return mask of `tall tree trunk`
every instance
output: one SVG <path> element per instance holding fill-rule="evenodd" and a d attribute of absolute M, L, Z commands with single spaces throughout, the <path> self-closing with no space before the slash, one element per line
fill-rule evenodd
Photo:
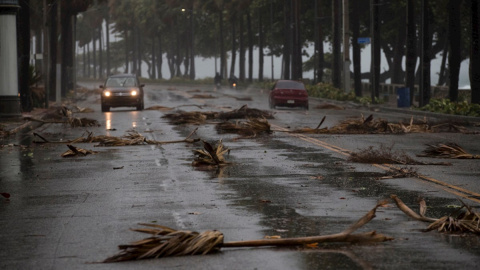
<path fill-rule="evenodd" d="M 232 40 L 231 58 L 231 62 L 230 71 L 229 77 L 232 78 L 235 76 L 235 72 L 236 56 L 236 19 L 235 17 L 231 19 Z"/>
<path fill-rule="evenodd" d="M 82 73 L 84 78 L 86 78 L 86 45 L 84 45 L 83 48 L 83 73 Z"/>
<path fill-rule="evenodd" d="M 49 12 L 49 45 L 50 49 L 49 54 L 50 52 L 49 78 L 48 80 L 49 84 L 48 89 L 46 89 L 48 97 L 50 102 L 55 100 L 56 78 L 56 72 L 57 52 L 58 48 L 57 43 L 58 32 L 57 34 L 57 16 L 58 2 L 51 0 L 49 5 L 51 8 Z"/>
<path fill-rule="evenodd" d="M 358 98 L 362 96 L 361 72 L 361 52 L 360 45 L 358 41 L 360 30 L 359 11 L 361 10 L 360 6 L 359 1 L 352 1 L 352 5 L 353 3 L 350 24 L 352 32 L 352 36 L 353 42 L 352 41 L 353 62 L 353 66 L 354 84 L 355 94 Z"/>
<path fill-rule="evenodd" d="M 18 63 L 18 84 L 20 96 L 21 109 L 25 112 L 30 112 L 32 109 L 32 102 L 31 91 L 29 83 L 29 71 L 30 49 L 30 15 L 29 0 L 23 0 L 19 1 L 20 5 L 20 10 L 18 14 L 17 23 L 17 32 L 18 34 L 17 39 L 17 43 L 18 47 L 17 54 L 19 60 Z"/>
<path fill-rule="evenodd" d="M 444 47 L 442 55 L 442 59 L 440 69 L 437 86 L 438 85 L 441 86 L 445 85 L 446 81 L 447 71 L 446 65 L 448 53 L 448 44 L 449 44 L 448 40 L 445 39 L 444 42 Z"/>
<path fill-rule="evenodd" d="M 290 26 L 292 22 L 291 17 L 291 6 L 290 8 L 291 2 L 288 0 L 284 0 L 283 10 L 284 16 L 284 26 L 285 24 L 284 30 L 284 34 L 285 40 L 284 38 L 283 59 L 283 78 L 288 80 L 291 76 L 291 51 L 292 47 L 293 39 L 291 35 L 292 30 L 291 32 Z"/>
<path fill-rule="evenodd" d="M 73 82 L 73 59 L 74 61 L 73 44 L 72 17 L 71 5 L 72 5 L 70 1 L 62 1 L 61 6 L 61 15 L 62 19 L 61 24 L 61 34 L 60 34 L 62 43 L 61 50 L 61 90 L 61 97 L 66 97 L 68 90 L 74 89 Z"/>
<path fill-rule="evenodd" d="M 254 48 L 253 39 L 253 33 L 252 29 L 251 20 L 250 9 L 247 13 L 247 20 L 248 44 L 248 82 L 251 83 L 253 82 L 253 46 Z"/>
<path fill-rule="evenodd" d="M 190 11 L 190 76 L 190 80 L 194 80 L 196 76 L 195 61 L 195 27 L 193 19 L 194 14 L 193 11 L 193 6 L 192 9 Z"/>
<path fill-rule="evenodd" d="M 297 80 L 303 79 L 302 78 L 303 71 L 302 66 L 301 44 L 300 21 L 300 6 L 301 0 L 292 1 L 293 9 L 292 7 L 293 21 L 293 34 L 292 34 L 294 42 L 293 43 L 292 79 Z"/>
<path fill-rule="evenodd" d="M 99 43 L 99 78 L 102 79 L 104 78 L 104 74 L 103 59 L 103 45 L 102 41 L 103 35 L 103 23 L 101 23 L 99 27 L 98 35 Z"/>
<path fill-rule="evenodd" d="M 125 56 L 125 73 L 129 73 L 129 51 L 128 40 L 129 42 L 128 34 L 128 30 L 125 30 L 124 34 Z"/>
<path fill-rule="evenodd" d="M 239 25 L 240 23 L 239 30 L 239 77 L 240 81 L 244 82 L 245 80 L 245 53 L 244 34 L 244 13 L 240 14 Z"/>
<path fill-rule="evenodd" d="M 470 74 L 471 96 L 471 103 L 480 104 L 480 17 L 480 6 L 477 0 L 471 0 L 471 41 L 470 68 Z"/>
<path fill-rule="evenodd" d="M 392 72 L 391 83 L 396 84 L 405 84 L 404 78 L 405 79 L 402 66 L 402 59 L 404 55 L 404 47 L 399 45 L 400 46 L 394 46 L 393 51 L 393 59 L 391 69 Z M 396 40 L 395 44 L 405 44 L 406 40 L 406 10 L 399 10 L 397 16 L 401 17 L 400 22 L 397 26 L 396 36 Z"/>
<path fill-rule="evenodd" d="M 91 60 L 90 49 L 90 45 L 88 44 L 84 45 L 87 47 L 87 78 L 91 78 Z"/>
<path fill-rule="evenodd" d="M 151 67 L 152 65 L 150 76 L 151 79 L 155 79 L 156 77 L 156 48 L 155 43 L 156 37 L 154 36 L 152 36 L 151 41 L 151 61 Z"/>
<path fill-rule="evenodd" d="M 109 25 L 110 21 L 109 14 L 109 10 L 107 6 L 107 14 L 105 19 L 106 25 L 106 66 L 106 75 L 109 76 L 111 72 L 110 61 L 110 37 L 109 39 L 110 34 L 110 30 Z"/>
<path fill-rule="evenodd" d="M 258 24 L 259 30 L 258 28 L 259 34 L 259 61 L 258 78 L 260 82 L 262 82 L 264 77 L 264 37 L 263 20 L 261 11 L 258 11 L 258 20 L 259 26 Z"/>
<path fill-rule="evenodd" d="M 414 5 L 416 0 L 407 0 L 407 26 L 406 33 L 407 31 L 406 46 L 406 86 L 410 91 L 410 105 L 412 105 L 414 100 L 415 90 L 415 73 L 417 56 L 416 51 L 417 51 L 416 44 L 416 36 L 415 13 L 415 9 Z"/>
<path fill-rule="evenodd" d="M 379 97 L 380 67 L 381 62 L 380 59 L 380 30 L 379 7 L 379 0 L 371 0 L 370 4 L 371 6 L 371 25 L 372 37 L 371 52 L 372 58 L 371 75 L 372 77 L 371 82 L 372 88 L 371 95 L 372 103 L 376 103 L 376 99 L 380 98 Z"/>
<path fill-rule="evenodd" d="M 157 62 L 157 78 L 159 79 L 163 79 L 162 70 L 163 59 L 162 42 L 161 35 L 158 35 L 158 47 Z"/>
<path fill-rule="evenodd" d="M 340 8 L 341 0 L 332 0 L 332 4 L 333 32 L 333 38 L 332 73 L 332 83 L 334 87 L 340 89 L 341 85 L 341 28 L 341 17 Z"/>
<path fill-rule="evenodd" d="M 137 62 L 138 60 L 137 69 L 137 73 L 136 71 L 137 76 L 141 77 L 142 75 L 142 61 L 143 59 L 142 38 L 140 34 L 140 30 L 138 26 L 136 28 L 136 37 L 137 51 L 136 49 L 137 55 Z"/>
<path fill-rule="evenodd" d="M 96 53 L 97 55 L 96 44 L 97 35 L 96 33 L 97 29 L 94 28 L 92 34 L 93 38 L 92 43 L 93 41 L 93 48 L 92 52 L 93 56 L 93 67 L 92 65 L 93 77 L 95 79 L 97 79 L 97 62 Z"/>
<path fill-rule="evenodd" d="M 219 30 L 220 54 L 220 73 L 223 79 L 227 76 L 227 63 L 225 46 L 224 39 L 224 26 L 222 8 L 219 12 Z"/>
<path fill-rule="evenodd" d="M 462 0 L 449 0 L 449 25 L 448 27 L 450 47 L 449 58 L 450 83 L 449 88 L 449 98 L 452 102 L 456 102 L 458 99 L 458 90 L 459 76 L 461 60 L 461 25 L 460 21 L 461 17 L 460 11 L 461 5 Z"/>
<path fill-rule="evenodd" d="M 431 90 L 430 67 L 431 40 L 430 36 L 430 13 L 429 0 L 422 0 L 422 32 L 421 30 L 422 38 L 422 51 L 421 64 L 420 64 L 422 71 L 420 90 L 420 101 L 419 106 L 422 107 L 428 104 L 430 100 Z"/>

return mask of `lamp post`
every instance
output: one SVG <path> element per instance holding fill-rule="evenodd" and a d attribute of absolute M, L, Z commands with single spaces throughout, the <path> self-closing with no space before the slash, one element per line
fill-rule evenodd
<path fill-rule="evenodd" d="M 0 0 L 0 118 L 21 117 L 20 100 L 18 89 L 17 51 L 16 15 L 19 8 L 18 0 Z"/>

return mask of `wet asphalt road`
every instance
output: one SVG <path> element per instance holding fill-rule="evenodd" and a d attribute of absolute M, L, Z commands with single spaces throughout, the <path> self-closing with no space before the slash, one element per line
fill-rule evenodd
<path fill-rule="evenodd" d="M 425 143 L 455 141 L 470 153 L 480 153 L 479 136 L 453 133 L 390 135 L 321 135 L 293 136 L 286 132 L 277 131 L 270 135 L 238 140 L 235 134 L 217 134 L 213 124 L 198 126 L 197 136 L 212 143 L 222 139 L 231 152 L 227 159 L 235 164 L 220 171 L 200 171 L 190 166 L 193 159 L 192 150 L 202 148 L 201 144 L 172 144 L 153 146 L 94 147 L 95 144 L 80 144 L 76 146 L 100 152 L 86 157 L 63 158 L 59 155 L 68 149 L 63 143 L 33 144 L 33 133 L 20 134 L 1 143 L 19 143 L 26 147 L 8 146 L 0 148 L 0 192 L 8 192 L 12 197 L 0 200 L 0 269 L 359 269 L 477 269 L 480 264 L 480 245 L 478 235 L 450 235 L 420 231 L 428 225 L 411 219 L 393 206 L 378 209 L 376 218 L 362 228 L 362 232 L 374 230 L 396 239 L 392 241 L 375 244 L 328 244 L 316 249 L 298 248 L 258 248 L 224 249 L 216 254 L 108 264 L 94 264 L 116 253 L 118 245 L 141 239 L 146 235 L 128 231 L 139 223 L 155 223 L 178 229 L 202 231 L 216 228 L 225 234 L 225 241 L 261 239 L 266 236 L 297 237 L 339 233 L 367 212 L 380 200 L 396 194 L 415 210 L 417 197 L 425 198 L 428 206 L 427 215 L 437 218 L 449 214 L 459 205 L 458 197 L 478 209 L 480 188 L 478 160 L 448 160 L 453 166 L 412 165 L 418 172 L 440 183 L 413 178 L 376 180 L 385 173 L 385 167 L 347 162 L 345 153 L 383 144 L 414 157 L 422 151 Z M 102 126 L 89 128 L 72 128 L 57 124 L 46 124 L 34 131 L 53 141 L 64 141 L 78 138 L 87 130 L 95 135 L 121 136 L 133 128 L 150 139 L 165 141 L 184 139 L 196 126 L 173 126 L 161 117 L 165 112 L 146 110 L 140 112 L 125 108 L 115 108 L 109 113 L 100 113 L 99 97 L 90 96 L 78 102 L 79 106 L 92 108 L 96 112 L 77 115 L 98 120 Z M 213 91 L 209 86 L 190 87 L 153 85 L 147 86 L 146 107 L 157 105 L 192 110 L 216 111 L 235 109 L 246 103 L 249 107 L 268 110 L 267 93 L 254 89 Z M 319 101 L 311 99 L 310 110 L 275 110 L 275 119 L 269 121 L 275 130 L 315 127 L 323 116 L 327 116 L 323 126 L 332 126 L 348 117 L 371 114 L 369 110 L 314 110 Z M 411 116 L 387 111 L 377 111 L 373 115 L 393 121 L 408 121 Z M 197 93 L 213 95 L 214 99 L 191 99 Z M 252 101 L 240 101 L 232 97 L 252 97 Z"/>

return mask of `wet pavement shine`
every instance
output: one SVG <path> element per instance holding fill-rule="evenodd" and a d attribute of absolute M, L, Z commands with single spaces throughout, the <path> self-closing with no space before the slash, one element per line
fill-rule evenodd
<path fill-rule="evenodd" d="M 101 127 L 73 128 L 60 124 L 45 124 L 34 131 L 58 143 L 34 143 L 31 129 L 0 140 L 0 192 L 9 194 L 10 198 L 0 197 L 0 269 L 408 269 L 477 269 L 480 265 L 480 237 L 472 234 L 445 234 L 434 231 L 424 232 L 428 224 L 410 219 L 391 203 L 377 210 L 376 217 L 362 228 L 360 232 L 374 231 L 393 237 L 392 241 L 372 244 L 320 243 L 316 248 L 304 247 L 223 248 L 220 252 L 203 256 L 188 256 L 105 264 L 99 262 L 117 253 L 117 246 L 147 237 L 129 229 L 141 227 L 138 223 L 152 223 L 183 230 L 202 231 L 216 229 L 225 234 L 225 242 L 260 239 L 266 236 L 299 237 L 340 233 L 369 211 L 379 201 L 395 194 L 417 211 L 416 199 L 424 197 L 428 205 L 427 216 L 438 217 L 447 215 L 460 205 L 458 196 L 438 185 L 412 178 L 378 180 L 386 171 L 373 165 L 348 162 L 344 154 L 321 146 L 332 145 L 353 151 L 382 142 L 413 154 L 431 140 L 456 139 L 472 152 L 480 150 L 478 135 L 452 134 L 364 135 L 310 135 L 315 141 L 303 140 L 280 131 L 247 139 L 239 139 L 237 134 L 217 134 L 214 124 L 173 126 L 161 116 L 168 112 L 150 110 L 138 111 L 122 108 L 101 114 L 97 96 L 88 96 L 80 105 L 93 108 L 95 112 L 80 115 L 100 121 Z M 247 103 L 249 107 L 268 110 L 267 93 L 253 88 L 237 90 L 223 89 L 216 92 L 208 86 L 179 86 L 147 85 L 146 108 L 157 104 L 189 111 L 233 110 Z M 226 159 L 233 164 L 217 170 L 205 171 L 192 167 L 193 150 L 202 148 L 202 144 L 179 143 L 173 144 L 106 147 L 96 147 L 94 142 L 76 145 L 99 153 L 82 157 L 65 158 L 60 155 L 69 148 L 62 142 L 78 138 L 87 131 L 97 135 L 122 136 L 132 128 L 152 140 L 166 141 L 183 139 L 198 127 L 196 136 L 212 143 L 222 139 L 225 146 L 232 149 Z M 328 115 L 324 126 L 331 126 L 343 119 L 372 111 L 354 108 L 341 111 L 313 109 L 320 101 L 311 99 L 310 110 L 274 110 L 276 118 L 270 121 L 273 125 L 286 128 L 315 127 L 323 116 Z M 479 173 L 477 160 L 453 160 L 449 167 L 415 166 L 418 171 L 477 193 Z M 379 111 L 377 115 L 393 120 L 410 118 L 397 112 Z M 213 99 L 193 99 L 190 90 L 197 90 L 217 97 Z M 237 101 L 230 96 L 252 97 L 252 101 Z M 463 198 L 468 204 L 478 210 L 479 203 Z"/>

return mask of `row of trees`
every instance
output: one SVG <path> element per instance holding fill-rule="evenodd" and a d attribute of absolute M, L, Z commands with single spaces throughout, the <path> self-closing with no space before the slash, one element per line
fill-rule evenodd
<path fill-rule="evenodd" d="M 33 34 L 39 38 L 46 28 L 50 34 L 50 63 L 56 63 L 55 54 L 60 56 L 63 70 L 73 66 L 73 47 L 69 40 L 76 40 L 80 50 L 79 73 L 87 77 L 101 78 L 116 71 L 142 74 L 142 63 L 148 67 L 147 73 L 150 78 L 163 78 L 167 75 L 162 73 L 162 66 L 167 64 L 170 78 L 183 76 L 195 80 L 195 56 L 220 58 L 220 66 L 215 68 L 225 77 L 236 75 L 242 81 L 252 81 L 254 77 L 262 81 L 266 56 L 282 57 L 282 77 L 286 79 L 301 79 L 304 71 L 314 70 L 314 82 L 324 81 L 328 76 L 336 87 L 341 88 L 341 36 L 342 0 L 293 1 L 289 0 L 103 0 L 80 1 L 22 0 L 29 3 L 28 7 L 43 7 L 43 19 L 30 13 Z M 434 6 L 431 0 L 356 0 L 349 3 L 351 46 L 353 53 L 353 76 L 356 94 L 361 96 L 361 80 L 374 78 L 374 84 L 388 80 L 396 84 L 404 84 L 412 88 L 413 84 L 427 85 L 434 84 L 450 86 L 450 99 L 456 101 L 458 94 L 458 75 L 461 61 L 470 57 L 470 74 L 472 90 L 472 102 L 480 103 L 478 29 L 478 0 L 436 0 Z M 371 70 L 360 70 L 362 45 L 355 41 L 360 37 L 372 37 L 372 55 L 377 56 L 382 52 L 389 68 L 380 72 L 378 60 L 373 62 Z M 430 82 L 429 63 L 437 54 L 443 58 L 438 82 Z M 58 34 L 55 27 L 61 25 L 63 43 L 57 45 Z M 314 53 L 308 56 L 305 47 L 314 44 Z M 76 24 L 76 36 L 71 38 L 68 32 L 73 32 L 70 23 Z M 50 70 L 50 90 L 55 82 L 52 68 Z M 68 77 L 61 81 L 63 91 L 68 88 Z M 332 53 L 326 53 L 325 42 L 332 45 Z M 422 103 L 428 103 L 429 88 L 423 92 L 426 99 Z M 258 74 L 253 74 L 253 65 L 258 65 Z M 379 95 L 374 86 L 372 93 L 374 97 Z M 309 61 L 303 62 L 301 57 L 308 57 Z M 115 41 L 110 40 L 111 33 L 115 36 Z M 60 12 L 55 11 L 60 1 Z M 54 48 L 61 50 L 60 54 L 55 52 Z M 231 62 L 228 68 L 227 56 Z M 259 54 L 254 55 L 254 47 Z"/>

